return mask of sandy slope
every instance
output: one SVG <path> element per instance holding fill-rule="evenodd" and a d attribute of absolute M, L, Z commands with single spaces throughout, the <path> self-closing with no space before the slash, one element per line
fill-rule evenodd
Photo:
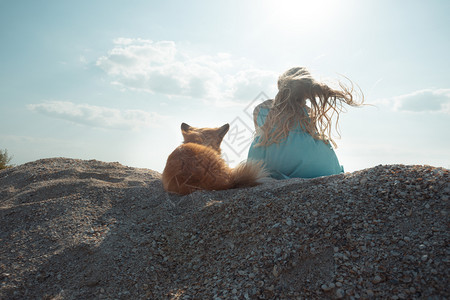
<path fill-rule="evenodd" d="M 212 192 L 198 192 L 182 197 L 166 194 L 162 188 L 158 173 L 151 170 L 131 168 L 115 163 L 56 158 L 36 161 L 0 172 L 0 263 L 1 299 L 281 299 L 310 298 L 369 298 L 416 299 L 432 297 L 450 298 L 449 279 L 449 170 L 423 166 L 389 165 L 333 176 L 309 180 L 301 179 L 269 182 L 254 188 Z"/>

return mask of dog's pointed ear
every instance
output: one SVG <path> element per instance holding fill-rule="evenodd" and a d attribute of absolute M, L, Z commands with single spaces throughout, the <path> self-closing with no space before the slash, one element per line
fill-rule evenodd
<path fill-rule="evenodd" d="M 191 131 L 190 130 L 191 126 L 185 123 L 182 123 L 181 126 L 181 130 L 185 132 Z"/>
<path fill-rule="evenodd" d="M 219 133 L 220 139 L 221 137 L 222 139 L 229 130 L 230 126 L 228 123 L 219 128 Z"/>

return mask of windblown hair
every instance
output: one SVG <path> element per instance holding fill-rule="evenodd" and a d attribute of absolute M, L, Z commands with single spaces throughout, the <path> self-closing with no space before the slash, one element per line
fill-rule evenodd
<path fill-rule="evenodd" d="M 333 89 L 324 83 L 318 82 L 314 79 L 306 68 L 302 67 L 295 67 L 290 69 L 281 75 L 278 80 L 278 92 L 273 102 L 265 122 L 261 129 L 262 132 L 256 134 L 261 136 L 258 146 L 266 146 L 280 142 L 287 137 L 290 131 L 300 125 L 302 129 L 316 139 L 332 143 L 335 148 L 338 147 L 331 136 L 333 124 L 333 118 L 336 117 L 335 124 L 336 132 L 340 137 L 338 125 L 339 114 L 345 110 L 343 104 L 354 106 L 360 106 L 364 102 L 364 98 L 361 92 L 361 102 L 354 99 L 357 94 L 355 91 L 353 83 L 349 80 L 351 85 L 348 87 L 341 82 L 339 82 L 340 89 Z M 309 108 L 306 101 L 309 100 Z"/>

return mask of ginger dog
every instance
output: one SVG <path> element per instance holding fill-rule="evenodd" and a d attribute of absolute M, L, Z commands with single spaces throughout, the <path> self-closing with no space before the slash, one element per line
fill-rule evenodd
<path fill-rule="evenodd" d="M 259 163 L 247 161 L 240 164 L 235 168 L 230 168 L 221 156 L 221 152 L 220 145 L 225 135 L 229 129 L 229 123 L 217 128 L 197 128 L 189 126 L 188 124 L 182 123 L 181 130 L 185 141 L 169 155 L 162 177 L 163 186 L 166 191 L 178 194 L 185 195 L 197 190 L 221 190 L 242 187 L 248 187 L 258 185 L 260 179 L 267 177 L 267 173 Z"/>

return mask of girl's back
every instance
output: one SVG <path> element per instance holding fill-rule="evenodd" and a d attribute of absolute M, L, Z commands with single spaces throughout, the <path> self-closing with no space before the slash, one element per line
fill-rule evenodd
<path fill-rule="evenodd" d="M 278 143 L 274 143 L 265 147 L 254 147 L 260 142 L 261 138 L 257 136 L 250 147 L 249 154 L 249 158 L 256 160 L 264 161 L 264 166 L 270 173 L 271 177 L 278 179 L 297 178 L 295 177 L 308 178 L 337 174 L 344 172 L 330 144 L 323 141 L 315 139 L 301 128 L 301 126 L 297 126 L 296 128 L 292 129 L 284 140 Z M 269 105 L 270 102 L 266 101 L 255 109 L 257 126 L 261 128 L 264 124 L 270 110 Z"/>

